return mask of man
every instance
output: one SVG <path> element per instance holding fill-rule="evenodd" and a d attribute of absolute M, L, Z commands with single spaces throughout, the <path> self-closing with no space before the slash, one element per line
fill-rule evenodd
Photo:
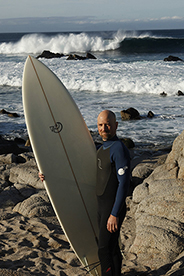
<path fill-rule="evenodd" d="M 97 121 L 98 131 L 103 140 L 103 144 L 97 151 L 98 164 L 97 173 L 97 185 L 96 189 L 98 202 L 98 214 L 99 232 L 98 253 L 101 266 L 102 276 L 121 276 L 121 271 L 122 255 L 119 246 L 119 240 L 120 228 L 126 213 L 126 205 L 125 201 L 129 185 L 130 173 L 130 159 L 128 150 L 122 142 L 116 137 L 116 132 L 118 125 L 115 114 L 111 111 L 105 110 L 99 114 Z"/>
<path fill-rule="evenodd" d="M 126 213 L 126 206 L 125 201 L 129 185 L 130 171 L 130 161 L 128 149 L 125 146 L 116 136 L 116 132 L 118 125 L 115 114 L 111 111 L 105 110 L 99 114 L 97 121 L 98 131 L 103 140 L 103 144 L 97 151 L 98 164 L 97 171 L 97 181 L 96 190 L 98 202 L 98 216 L 99 230 L 98 253 L 101 266 L 102 276 L 121 276 L 121 271 L 122 255 L 119 246 L 119 240 L 120 228 Z M 39 172 L 39 176 L 42 181 L 44 180 L 44 175 Z"/>

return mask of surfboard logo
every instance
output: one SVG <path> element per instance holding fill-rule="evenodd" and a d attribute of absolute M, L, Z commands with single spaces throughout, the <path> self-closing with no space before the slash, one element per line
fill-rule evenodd
<path fill-rule="evenodd" d="M 62 131 L 63 127 L 63 125 L 59 122 L 55 122 L 57 123 L 53 126 L 50 126 L 50 130 L 55 133 L 58 133 Z"/>

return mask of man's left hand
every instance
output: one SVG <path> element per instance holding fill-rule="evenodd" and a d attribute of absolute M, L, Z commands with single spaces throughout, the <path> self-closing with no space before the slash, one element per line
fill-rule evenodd
<path fill-rule="evenodd" d="M 118 224 L 119 220 L 118 217 L 116 217 L 112 215 L 110 215 L 108 220 L 107 223 L 107 230 L 112 233 L 117 231 L 118 229 Z"/>

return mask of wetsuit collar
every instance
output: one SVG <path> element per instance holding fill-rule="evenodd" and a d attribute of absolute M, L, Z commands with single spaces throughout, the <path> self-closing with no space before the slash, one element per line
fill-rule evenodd
<path fill-rule="evenodd" d="M 107 148 L 112 145 L 112 143 L 118 140 L 118 138 L 116 135 L 114 136 L 109 140 L 105 141 L 103 141 L 103 147 L 106 148 Z"/>

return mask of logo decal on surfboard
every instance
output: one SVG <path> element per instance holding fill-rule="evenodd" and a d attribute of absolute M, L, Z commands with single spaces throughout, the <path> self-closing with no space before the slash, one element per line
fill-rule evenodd
<path fill-rule="evenodd" d="M 63 125 L 59 122 L 55 122 L 57 123 L 53 126 L 50 126 L 50 130 L 55 133 L 58 133 L 62 131 L 63 127 Z"/>

